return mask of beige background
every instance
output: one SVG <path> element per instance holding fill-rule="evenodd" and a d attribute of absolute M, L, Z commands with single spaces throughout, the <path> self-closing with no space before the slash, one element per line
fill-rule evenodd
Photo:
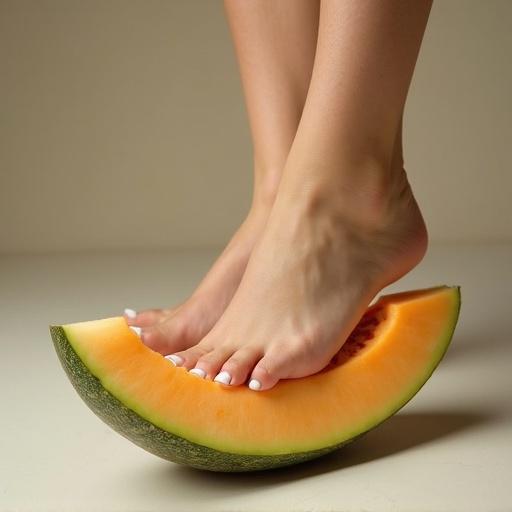
<path fill-rule="evenodd" d="M 241 220 L 249 204 L 251 185 L 251 149 L 236 64 L 221 5 L 218 1 L 52 0 L 0 0 L 0 253 L 133 247 L 138 248 L 213 246 L 223 243 Z M 510 1 L 437 0 L 434 6 L 408 101 L 405 127 L 406 163 L 433 240 L 482 240 L 512 238 L 510 131 L 512 78 L 510 63 L 512 47 L 512 5 Z"/>
<path fill-rule="evenodd" d="M 510 305 L 512 301 L 512 231 L 511 112 L 512 0 L 436 0 L 411 90 L 406 115 L 406 153 L 409 175 L 425 214 L 433 243 L 421 264 L 384 292 L 415 289 L 444 283 L 462 286 L 462 313 L 449 352 L 430 380 L 400 413 L 343 450 L 308 464 L 256 475 L 205 474 L 162 461 L 126 441 L 94 416 L 77 396 L 61 368 L 48 337 L 48 325 L 120 315 L 124 307 L 143 308 L 174 305 L 188 297 L 246 211 L 251 195 L 251 148 L 234 56 L 219 0 L 0 0 L 0 254 L 0 276 L 0 405 L 0 511 L 246 512 L 407 511 L 488 512 L 511 511 L 512 433 Z M 149 251 L 100 251 L 124 247 L 156 249 Z M 16 254 L 68 250 L 71 254 Z M 159 247 L 202 247 L 167 251 Z"/>

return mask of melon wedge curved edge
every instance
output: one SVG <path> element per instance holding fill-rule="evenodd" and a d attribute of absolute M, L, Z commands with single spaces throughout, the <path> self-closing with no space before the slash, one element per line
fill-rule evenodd
<path fill-rule="evenodd" d="M 402 408 L 422 387 L 442 359 L 453 336 L 460 309 L 460 286 L 437 286 L 430 288 L 382 296 L 369 308 L 340 351 L 323 371 L 309 377 L 281 381 L 271 390 L 256 393 L 245 386 L 231 387 L 190 375 L 184 368 L 174 366 L 160 354 L 146 347 L 121 317 L 117 317 L 50 327 L 55 349 L 66 373 L 79 395 L 100 418 L 122 435 L 153 454 L 174 462 L 212 471 L 250 471 L 289 465 L 314 458 L 339 448 L 373 428 Z"/>

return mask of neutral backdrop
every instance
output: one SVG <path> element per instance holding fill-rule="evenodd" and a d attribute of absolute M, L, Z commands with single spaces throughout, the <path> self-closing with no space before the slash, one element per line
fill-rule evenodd
<path fill-rule="evenodd" d="M 157 0 L 0 0 L 0 253 L 10 253 L 91 249 L 219 246 L 242 220 L 249 204 L 251 189 L 251 147 L 236 63 L 221 3 L 213 0 L 177 1 Z M 511 99 L 512 1 L 438 0 L 434 5 L 408 100 L 405 124 L 406 168 L 424 212 L 432 240 L 473 240 L 512 239 Z"/>

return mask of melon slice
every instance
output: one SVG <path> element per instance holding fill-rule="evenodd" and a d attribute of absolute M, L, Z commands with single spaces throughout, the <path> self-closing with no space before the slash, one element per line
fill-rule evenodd
<path fill-rule="evenodd" d="M 146 347 L 121 317 L 49 327 L 58 356 L 75 389 L 92 410 L 116 431 L 151 453 L 175 462 L 213 471 L 249 471 L 289 465 L 317 457 L 340 447 L 376 426 L 404 406 L 426 382 L 444 355 L 454 332 L 460 308 L 460 289 L 456 286 L 441 286 L 383 296 L 369 308 L 344 345 L 324 370 L 309 377 L 281 381 L 271 390 L 255 392 L 242 385 L 231 387 L 190 375 L 184 368 L 176 367 L 161 355 Z"/>

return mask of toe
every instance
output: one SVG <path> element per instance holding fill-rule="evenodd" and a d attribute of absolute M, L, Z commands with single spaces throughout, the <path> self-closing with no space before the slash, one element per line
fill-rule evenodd
<path fill-rule="evenodd" d="M 204 371 L 207 377 L 213 380 L 218 374 L 220 369 L 225 362 L 233 353 L 234 349 L 226 346 L 219 346 L 199 357 L 194 367 Z M 218 381 L 225 384 L 229 384 L 231 380 L 230 376 L 223 375 Z"/>
<path fill-rule="evenodd" d="M 190 370 L 195 368 L 196 364 L 200 358 L 209 354 L 212 350 L 211 348 L 207 347 L 204 344 L 200 343 L 188 349 L 180 352 L 176 352 L 170 355 L 178 358 L 182 361 L 180 365 Z M 193 372 L 200 376 L 206 377 L 206 371 L 201 369 L 201 372 Z M 204 376 L 199 374 L 204 372 Z"/>
<path fill-rule="evenodd" d="M 233 353 L 229 358 L 222 366 L 221 371 L 226 373 L 230 376 L 230 385 L 239 385 L 244 383 L 256 363 L 262 354 L 261 350 L 259 348 L 247 346 L 240 349 Z M 220 377 L 221 378 L 225 378 L 225 374 Z"/>
<path fill-rule="evenodd" d="M 275 386 L 279 380 L 287 377 L 290 365 L 293 364 L 293 357 L 289 357 L 281 351 L 271 351 L 258 361 L 253 370 L 248 385 L 250 388 L 256 391 L 261 391 L 269 389 Z"/>
<path fill-rule="evenodd" d="M 142 327 L 142 328 L 151 326 L 158 323 L 163 320 L 170 311 L 166 309 L 155 309 L 145 310 L 139 313 L 134 310 L 130 308 L 126 308 L 123 315 L 129 325 L 134 326 Z"/>
<path fill-rule="evenodd" d="M 142 329 L 141 338 L 144 344 L 153 350 L 165 355 L 187 348 L 189 341 L 185 327 L 178 319 L 170 318 L 166 320 L 151 326 Z"/>

